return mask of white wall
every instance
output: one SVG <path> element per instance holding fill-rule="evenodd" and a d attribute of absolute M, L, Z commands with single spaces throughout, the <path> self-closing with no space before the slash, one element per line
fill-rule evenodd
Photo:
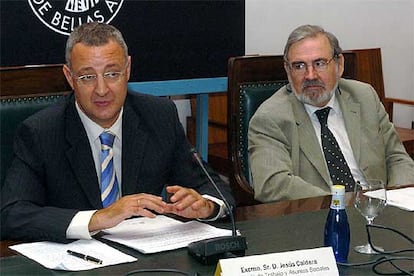
<path fill-rule="evenodd" d="M 320 25 L 337 36 L 343 49 L 374 48 L 381 47 L 385 92 L 386 96 L 390 97 L 414 100 L 414 0 L 246 0 L 246 54 L 282 54 L 285 43 L 290 32 L 299 25 L 306 24 Z M 403 105 L 396 105 L 394 109 L 394 123 L 398 126 L 411 127 L 411 123 L 414 119 L 414 107 Z"/>
<path fill-rule="evenodd" d="M 180 121 L 183 126 L 185 133 L 187 133 L 187 117 L 190 117 L 191 115 L 191 107 L 190 100 L 185 99 L 181 99 L 179 100 L 174 100 L 175 105 L 176 105 L 179 118 Z"/>

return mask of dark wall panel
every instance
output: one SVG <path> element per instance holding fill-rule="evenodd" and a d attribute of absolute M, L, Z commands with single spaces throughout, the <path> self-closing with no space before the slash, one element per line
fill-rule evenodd
<path fill-rule="evenodd" d="M 244 0 L 224 1 L 152 1 L 144 0 L 137 1 L 125 0 L 111 23 L 121 30 L 129 47 L 133 62 L 132 81 L 171 79 L 224 76 L 227 72 L 227 59 L 231 56 L 244 55 Z M 72 0 L 0 0 L 1 40 L 1 66 L 10 66 L 34 64 L 64 63 L 64 48 L 67 36 L 48 27 L 36 16 L 29 3 L 36 8 L 45 5 L 43 22 L 49 20 L 56 13 L 55 9 L 63 11 L 67 2 Z M 86 13 L 66 13 L 76 19 L 65 25 L 70 28 L 72 24 L 76 27 L 77 22 L 88 19 Z M 97 9 L 110 2 L 102 0 L 86 0 L 95 3 Z M 106 15 L 102 8 L 97 15 Z M 46 16 L 49 11 L 50 17 Z M 119 3 L 123 1 L 112 1 Z"/>

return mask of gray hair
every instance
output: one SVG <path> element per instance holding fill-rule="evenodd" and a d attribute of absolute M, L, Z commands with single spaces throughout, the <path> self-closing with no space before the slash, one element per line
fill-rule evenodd
<path fill-rule="evenodd" d="M 319 34 L 321 34 L 327 37 L 333 51 L 332 54 L 336 61 L 339 54 L 342 54 L 342 49 L 339 45 L 339 42 L 335 35 L 329 32 L 325 31 L 322 27 L 314 25 L 302 25 L 293 30 L 289 37 L 285 46 L 284 53 L 284 59 L 287 63 L 288 59 L 288 55 L 290 47 L 295 43 L 306 38 L 315 37 Z"/>
<path fill-rule="evenodd" d="M 72 51 L 75 44 L 80 43 L 84 44 L 88 46 L 102 46 L 106 44 L 111 40 L 115 41 L 121 46 L 124 51 L 125 57 L 127 60 L 128 56 L 128 48 L 121 33 L 118 29 L 111 25 L 103 23 L 97 22 L 89 22 L 81 25 L 74 29 L 70 35 L 66 43 L 65 57 L 68 67 L 71 68 L 70 60 Z"/>

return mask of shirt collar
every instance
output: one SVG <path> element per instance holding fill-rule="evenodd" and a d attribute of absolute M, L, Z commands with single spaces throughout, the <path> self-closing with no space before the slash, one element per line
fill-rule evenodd
<path fill-rule="evenodd" d="M 79 104 L 75 100 L 75 105 L 78 113 L 87 133 L 90 139 L 94 141 L 99 138 L 100 134 L 105 131 L 109 131 L 113 133 L 118 139 L 121 139 L 122 124 L 123 106 L 121 109 L 118 117 L 114 124 L 109 128 L 105 129 L 100 126 L 88 117 L 82 110 L 79 106 Z"/>
<path fill-rule="evenodd" d="M 313 113 L 315 113 L 315 111 L 322 109 L 326 107 L 331 107 L 331 111 L 330 114 L 333 113 L 340 114 L 340 109 L 339 104 L 336 97 L 336 93 L 333 93 L 332 97 L 326 105 L 322 107 L 318 107 L 308 104 L 304 104 L 306 110 L 308 114 L 311 114 L 317 116 Z M 335 112 L 332 112 L 333 111 Z"/>

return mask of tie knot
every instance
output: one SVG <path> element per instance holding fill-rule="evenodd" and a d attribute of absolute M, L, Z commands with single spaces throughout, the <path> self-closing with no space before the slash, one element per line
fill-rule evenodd
<path fill-rule="evenodd" d="M 327 124 L 327 119 L 331 108 L 329 107 L 325 107 L 325 108 L 315 111 L 316 116 L 317 116 L 319 121 L 321 125 L 323 125 Z"/>
<path fill-rule="evenodd" d="M 102 145 L 105 145 L 109 147 L 112 147 L 114 141 L 115 135 L 110 132 L 105 131 L 104 133 L 103 131 L 99 137 Z"/>

